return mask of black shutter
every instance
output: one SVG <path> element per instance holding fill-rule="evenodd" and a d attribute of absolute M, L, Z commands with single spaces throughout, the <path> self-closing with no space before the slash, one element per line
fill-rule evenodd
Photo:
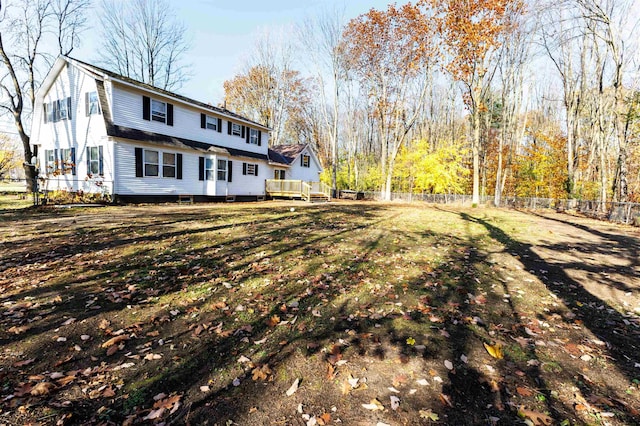
<path fill-rule="evenodd" d="M 258 164 L 255 164 L 255 176 L 258 176 Z"/>
<path fill-rule="evenodd" d="M 76 176 L 76 161 L 75 148 L 72 147 L 70 150 L 70 158 L 72 175 Z"/>
<path fill-rule="evenodd" d="M 245 136 L 245 126 L 242 126 L 241 129 L 241 137 L 244 138 Z"/>
<path fill-rule="evenodd" d="M 201 114 L 201 128 L 204 129 L 206 128 L 206 115 L 202 113 Z"/>
<path fill-rule="evenodd" d="M 43 107 L 44 123 L 46 124 L 48 122 L 47 117 L 47 111 L 49 108 L 49 104 L 45 103 L 42 103 Z"/>
<path fill-rule="evenodd" d="M 170 126 L 173 126 L 174 122 L 173 108 L 173 104 L 167 103 L 167 120 L 166 124 Z"/>
<path fill-rule="evenodd" d="M 143 149 L 141 148 L 135 148 L 135 169 L 136 177 L 143 177 Z"/>
<path fill-rule="evenodd" d="M 232 161 L 228 161 L 228 177 L 227 181 L 230 182 L 232 182 L 232 172 L 233 170 L 232 165 Z"/>
<path fill-rule="evenodd" d="M 59 121 L 58 106 L 58 101 L 53 101 L 52 104 L 52 121 L 55 122 Z"/>
<path fill-rule="evenodd" d="M 88 117 L 90 115 L 89 98 L 89 92 L 85 92 L 85 115 Z"/>
<path fill-rule="evenodd" d="M 246 175 L 247 173 L 247 163 L 243 162 L 243 175 Z"/>
<path fill-rule="evenodd" d="M 182 166 L 183 156 L 181 153 L 177 153 L 176 163 L 177 161 L 176 168 L 176 178 L 181 180 L 182 178 Z"/>
<path fill-rule="evenodd" d="M 301 155 L 301 166 L 304 166 L 304 155 Z"/>
<path fill-rule="evenodd" d="M 245 136 L 246 142 L 246 143 L 250 143 L 250 133 L 251 133 L 249 128 L 246 129 L 246 135 L 245 135 L 244 126 L 243 127 L 243 135 Z"/>
<path fill-rule="evenodd" d="M 231 121 L 228 121 L 228 135 L 231 135 L 232 133 L 232 125 Z"/>
<path fill-rule="evenodd" d="M 151 106 L 150 98 L 146 96 L 143 96 L 143 119 L 148 121 L 150 120 Z"/>
<path fill-rule="evenodd" d="M 204 181 L 205 177 L 205 158 L 203 157 L 199 157 L 199 179 L 200 181 Z"/>
<path fill-rule="evenodd" d="M 67 106 L 67 119 L 70 120 L 72 119 L 71 99 L 71 97 L 68 97 L 66 98 Z"/>
<path fill-rule="evenodd" d="M 54 171 L 59 169 L 59 162 L 58 149 L 54 149 Z"/>
<path fill-rule="evenodd" d="M 217 131 L 221 133 L 222 122 L 221 118 L 218 118 L 217 121 Z"/>
<path fill-rule="evenodd" d="M 103 158 L 103 147 L 102 145 L 98 147 L 99 151 L 99 175 L 102 176 L 104 175 Z"/>
<path fill-rule="evenodd" d="M 261 131 L 258 131 L 258 146 L 261 146 Z"/>
<path fill-rule="evenodd" d="M 90 147 L 87 147 L 86 150 L 86 159 L 87 171 L 87 175 L 90 175 L 91 173 L 90 160 Z"/>

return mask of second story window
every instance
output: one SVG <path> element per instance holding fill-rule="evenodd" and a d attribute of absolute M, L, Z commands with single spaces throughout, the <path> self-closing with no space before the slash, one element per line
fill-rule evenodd
<path fill-rule="evenodd" d="M 152 120 L 164 123 L 166 122 L 166 103 L 152 99 L 151 104 L 151 116 Z"/>
<path fill-rule="evenodd" d="M 235 136 L 242 136 L 242 126 L 238 124 L 234 123 L 232 123 L 231 130 L 231 134 Z"/>
<path fill-rule="evenodd" d="M 71 120 L 71 97 L 67 97 L 62 99 L 52 101 L 48 103 L 43 104 L 43 108 L 44 118 L 45 123 L 50 122 L 57 122 L 63 120 Z"/>
<path fill-rule="evenodd" d="M 101 113 L 98 96 L 97 92 L 85 92 L 85 111 L 87 117 L 94 114 L 99 114 Z"/>
<path fill-rule="evenodd" d="M 162 123 L 165 123 L 170 126 L 173 126 L 174 109 L 173 104 L 161 101 L 145 96 L 141 97 L 143 101 L 142 105 L 143 109 L 143 119 L 149 121 L 154 121 Z"/>
<path fill-rule="evenodd" d="M 250 129 L 249 132 L 249 143 L 252 144 L 258 145 L 259 143 L 259 134 L 258 130 L 254 129 Z"/>

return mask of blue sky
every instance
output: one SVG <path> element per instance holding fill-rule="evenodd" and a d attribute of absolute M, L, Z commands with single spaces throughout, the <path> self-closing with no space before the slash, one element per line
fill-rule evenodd
<path fill-rule="evenodd" d="M 325 11 L 344 10 L 345 20 L 353 18 L 373 8 L 385 9 L 391 0 L 248 0 L 172 0 L 171 3 L 178 17 L 186 26 L 192 42 L 185 61 L 191 64 L 192 77 L 178 92 L 186 96 L 202 101 L 217 104 L 223 100 L 223 82 L 242 70 L 245 62 L 254 47 L 256 39 L 265 32 L 286 33 L 306 18 L 315 16 Z M 89 30 L 85 33 L 82 46 L 73 52 L 71 56 L 94 64 L 98 58 L 100 31 Z M 100 28 L 97 18 L 92 14 L 91 28 Z"/>

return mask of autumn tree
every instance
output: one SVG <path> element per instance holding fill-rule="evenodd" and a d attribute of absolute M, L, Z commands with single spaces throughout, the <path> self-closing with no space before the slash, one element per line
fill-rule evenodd
<path fill-rule="evenodd" d="M 180 87 L 189 77 L 184 61 L 189 45 L 186 26 L 176 19 L 175 12 L 167 0 L 133 0 L 126 2 L 115 0 L 102 0 L 100 18 L 102 32 L 102 45 L 100 51 L 100 61 L 107 67 L 125 76 L 163 89 L 174 90 Z"/>
<path fill-rule="evenodd" d="M 407 4 L 400 7 L 391 4 L 386 11 L 372 10 L 349 22 L 344 32 L 345 55 L 348 60 L 349 69 L 359 80 L 362 90 L 368 94 L 370 111 L 377 123 L 377 135 L 381 148 L 381 171 L 383 179 L 381 191 L 382 199 L 390 200 L 394 164 L 400 149 L 415 125 L 432 79 L 432 72 L 435 61 L 434 27 L 428 15 L 415 5 Z"/>
<path fill-rule="evenodd" d="M 24 155 L 24 166 L 28 192 L 33 190 L 33 179 L 35 175 L 35 167 L 30 164 L 34 154 L 31 148 L 28 121 L 35 102 L 36 92 L 56 55 L 69 55 L 80 41 L 78 35 L 85 29 L 87 11 L 91 0 L 15 0 L 0 2 L 0 59 L 3 65 L 0 71 L 0 91 L 2 95 L 0 103 L 0 114 L 10 116 L 23 147 Z"/>
<path fill-rule="evenodd" d="M 473 164 L 473 182 L 472 199 L 474 204 L 479 204 L 480 185 L 481 113 L 487 109 L 486 98 L 495 70 L 495 58 L 504 37 L 512 31 L 516 23 L 515 18 L 525 12 L 523 2 L 519 0 L 472 0 L 461 2 L 457 0 L 422 0 L 420 4 L 435 11 L 437 24 L 448 59 L 446 69 L 454 79 L 463 85 L 464 101 L 470 112 L 473 133 L 471 141 Z"/>

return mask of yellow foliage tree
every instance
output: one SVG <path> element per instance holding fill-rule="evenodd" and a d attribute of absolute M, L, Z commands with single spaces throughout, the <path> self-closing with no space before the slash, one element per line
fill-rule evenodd
<path fill-rule="evenodd" d="M 461 193 L 465 191 L 470 170 L 465 166 L 464 157 L 467 153 L 461 142 L 443 145 L 433 150 L 427 140 L 422 139 L 415 141 L 409 146 L 403 148 L 399 156 L 397 170 L 395 174 L 396 190 L 404 192 L 442 194 Z"/>

